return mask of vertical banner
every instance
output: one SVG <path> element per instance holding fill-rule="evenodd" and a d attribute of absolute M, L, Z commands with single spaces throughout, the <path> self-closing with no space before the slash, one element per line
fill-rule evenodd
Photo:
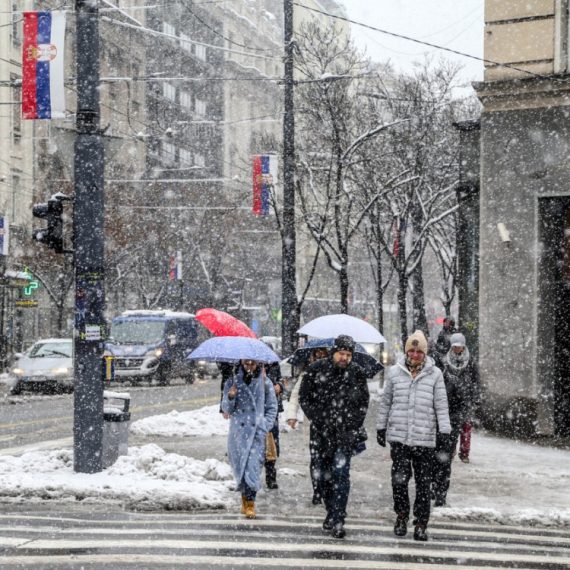
<path fill-rule="evenodd" d="M 22 119 L 42 119 L 65 118 L 64 61 L 64 53 L 66 18 L 66 11 L 51 12 L 24 12 L 24 33 L 22 63 Z"/>
<path fill-rule="evenodd" d="M 9 222 L 7 217 L 0 217 L 0 255 L 5 256 L 9 255 Z"/>
<path fill-rule="evenodd" d="M 182 280 L 182 252 L 178 251 L 175 251 L 170 254 L 170 280 Z"/>
<path fill-rule="evenodd" d="M 270 204 L 270 190 L 277 184 L 278 176 L 278 157 L 275 155 L 255 155 L 253 158 L 253 215 L 268 215 Z"/>

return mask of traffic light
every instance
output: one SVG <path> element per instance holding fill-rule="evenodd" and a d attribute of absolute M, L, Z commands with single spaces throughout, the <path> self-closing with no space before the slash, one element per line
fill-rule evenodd
<path fill-rule="evenodd" d="M 34 205 L 32 210 L 33 216 L 43 219 L 47 219 L 47 228 L 33 230 L 33 239 L 46 245 L 57 253 L 63 253 L 63 200 L 68 200 L 68 197 L 58 193 L 50 198 L 47 203 L 43 203 Z"/>

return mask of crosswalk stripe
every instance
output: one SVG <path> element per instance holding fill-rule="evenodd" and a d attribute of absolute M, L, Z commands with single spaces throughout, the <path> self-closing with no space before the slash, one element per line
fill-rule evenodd
<path fill-rule="evenodd" d="M 216 556 L 185 556 L 122 554 L 100 554 L 102 555 L 59 556 L 48 559 L 44 556 L 18 556 L 0 557 L 0 566 L 19 567 L 27 568 L 33 565 L 46 565 L 51 562 L 57 562 L 59 569 L 66 563 L 77 565 L 79 561 L 81 564 L 142 565 L 157 567 L 182 565 L 199 567 L 212 566 L 246 567 L 251 569 L 256 567 L 303 568 L 334 568 L 364 570 L 372 569 L 383 570 L 458 570 L 457 564 L 447 565 L 408 562 L 352 560 L 301 559 L 291 558 L 284 559 L 276 558 L 231 558 Z M 489 566 L 474 566 L 470 565 L 468 570 L 489 570 Z"/>
<path fill-rule="evenodd" d="M 311 553 L 315 551 L 315 544 L 305 544 L 301 543 L 289 544 L 261 542 L 249 542 L 245 543 L 224 541 L 169 540 L 117 540 L 113 541 L 103 540 L 50 540 L 40 539 L 29 541 L 23 546 L 16 546 L 15 550 L 23 548 L 35 551 L 44 550 L 107 548 L 135 549 L 148 550 L 152 549 L 201 550 L 231 551 L 237 549 L 258 552 L 271 552 L 294 553 L 304 552 Z M 547 561 L 551 564 L 570 564 L 570 551 L 563 556 L 540 556 L 531 554 L 511 553 L 499 554 L 491 552 L 465 551 L 444 551 L 440 549 L 431 552 L 425 551 L 421 552 L 416 548 L 407 548 L 403 545 L 396 550 L 392 547 L 365 546 L 345 543 L 331 544 L 319 543 L 318 548 L 319 552 L 325 552 L 333 554 L 346 553 L 368 555 L 393 555 L 396 551 L 399 556 L 430 556 L 442 559 L 466 559 L 499 562 L 504 561 L 526 563 L 542 563 Z"/>

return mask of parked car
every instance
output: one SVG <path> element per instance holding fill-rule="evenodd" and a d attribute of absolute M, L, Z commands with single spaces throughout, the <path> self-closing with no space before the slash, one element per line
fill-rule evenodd
<path fill-rule="evenodd" d="M 195 363 L 187 359 L 188 354 L 199 345 L 199 324 L 194 316 L 188 313 L 167 311 L 126 311 L 119 317 L 113 319 L 105 346 L 105 355 L 115 357 L 115 380 L 137 382 L 146 381 L 150 383 L 154 381 L 160 385 L 168 385 L 173 377 L 183 377 L 187 383 L 193 383 L 197 373 Z"/>
<path fill-rule="evenodd" d="M 56 392 L 73 391 L 74 380 L 73 367 L 73 339 L 45 339 L 37 342 L 23 354 L 16 354 L 14 363 L 10 370 L 10 374 L 12 383 L 11 394 L 19 394 L 23 391 L 39 390 Z"/>

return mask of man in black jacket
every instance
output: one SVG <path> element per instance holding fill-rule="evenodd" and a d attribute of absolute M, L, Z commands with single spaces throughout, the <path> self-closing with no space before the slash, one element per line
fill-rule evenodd
<path fill-rule="evenodd" d="M 451 345 L 450 340 L 451 336 L 457 332 L 458 332 L 455 326 L 455 320 L 450 316 L 446 316 L 444 320 L 443 327 L 441 331 L 438 336 L 437 343 L 437 351 L 442 358 L 446 355 L 449 350 Z"/>
<path fill-rule="evenodd" d="M 343 538 L 346 534 L 344 527 L 344 522 L 350 487 L 350 462 L 359 445 L 365 438 L 363 426 L 369 403 L 369 393 L 366 379 L 363 370 L 351 360 L 355 349 L 355 343 L 351 336 L 341 335 L 335 339 L 330 358 L 320 360 L 313 364 L 304 375 L 299 394 L 299 403 L 305 414 L 311 422 L 311 453 L 314 454 L 315 476 L 319 480 L 327 515 L 322 529 L 332 530 L 334 538 Z"/>

